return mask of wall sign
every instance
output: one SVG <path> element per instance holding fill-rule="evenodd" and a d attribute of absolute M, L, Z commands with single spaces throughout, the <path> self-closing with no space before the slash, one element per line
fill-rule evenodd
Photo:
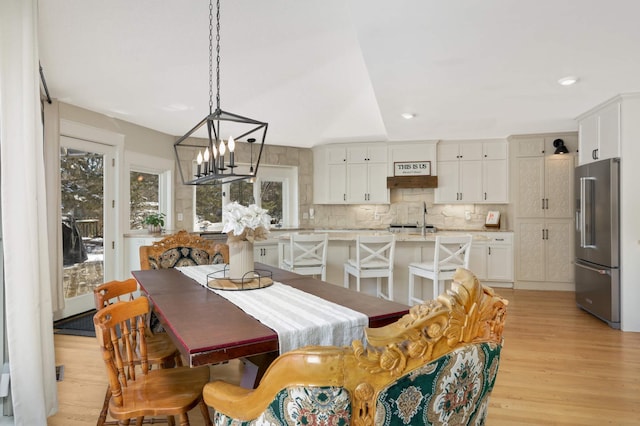
<path fill-rule="evenodd" d="M 431 161 L 416 161 L 414 162 L 394 162 L 394 176 L 413 176 L 424 175 L 428 176 L 431 175 Z"/>

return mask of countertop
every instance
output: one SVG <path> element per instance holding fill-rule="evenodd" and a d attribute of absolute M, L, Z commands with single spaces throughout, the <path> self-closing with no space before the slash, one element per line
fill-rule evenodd
<path fill-rule="evenodd" d="M 352 230 L 342 231 L 320 230 L 311 230 L 300 233 L 327 233 L 329 241 L 354 241 L 357 235 L 388 235 L 392 234 L 396 236 L 396 242 L 414 242 L 427 241 L 434 242 L 437 236 L 458 236 L 466 233 L 470 233 L 475 241 L 487 241 L 491 239 L 483 235 L 484 231 L 454 231 L 450 230 L 431 233 L 426 233 L 423 237 L 420 233 L 402 232 L 392 233 L 385 230 Z M 278 235 L 276 239 L 285 240 L 289 240 L 289 233 Z"/>
<path fill-rule="evenodd" d="M 386 235 L 391 233 L 388 229 L 358 228 L 341 229 L 331 228 L 313 228 L 291 227 L 282 227 L 278 228 L 272 227 L 269 232 L 278 233 L 269 239 L 277 239 L 288 238 L 291 232 L 310 233 L 329 233 L 329 240 L 342 240 L 346 241 L 351 240 L 355 240 L 356 234 L 381 235 Z M 485 239 L 478 233 L 509 232 L 514 231 L 495 228 L 475 228 L 473 229 L 439 229 L 433 233 L 427 232 L 423 238 L 420 229 L 405 231 L 393 232 L 396 236 L 396 241 L 435 241 L 435 236 L 457 235 L 464 233 L 470 233 L 477 239 Z M 136 231 L 123 234 L 125 238 L 138 237 L 164 237 L 169 235 L 173 232 L 164 231 L 161 233 L 150 233 L 147 231 Z M 193 231 L 194 234 L 205 235 L 221 235 L 222 231 Z"/>

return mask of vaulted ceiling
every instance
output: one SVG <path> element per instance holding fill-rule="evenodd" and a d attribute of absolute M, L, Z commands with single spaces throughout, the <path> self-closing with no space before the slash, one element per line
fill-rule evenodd
<path fill-rule="evenodd" d="M 617 94 L 640 91 L 640 24 L 640 3 L 636 0 L 547 0 L 525 1 L 501 0 L 223 0 L 221 7 L 221 106 L 224 110 L 270 123 L 266 141 L 271 144 L 308 147 L 324 143 L 347 141 L 392 141 L 505 137 L 512 134 L 577 130 L 575 117 Z M 52 98 L 179 137 L 204 118 L 209 109 L 208 64 L 209 6 L 207 0 L 39 0 L 39 41 L 41 62 Z M 575 74 L 580 82 L 567 88 L 558 84 L 558 78 Z M 405 111 L 416 115 L 411 121 L 400 117 Z"/>

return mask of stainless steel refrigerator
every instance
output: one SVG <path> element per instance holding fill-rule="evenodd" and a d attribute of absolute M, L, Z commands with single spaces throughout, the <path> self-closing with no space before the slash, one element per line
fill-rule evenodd
<path fill-rule="evenodd" d="M 595 162 L 577 167 L 575 175 L 576 204 L 575 275 L 576 301 L 578 306 L 606 322 L 613 328 L 620 328 L 620 260 L 619 237 L 619 176 L 620 158 L 615 158 Z"/>

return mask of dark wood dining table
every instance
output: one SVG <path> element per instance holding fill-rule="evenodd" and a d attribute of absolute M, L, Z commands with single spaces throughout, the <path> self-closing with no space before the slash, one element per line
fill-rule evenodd
<path fill-rule="evenodd" d="M 278 354 L 278 337 L 276 332 L 258 321 L 224 298 L 202 286 L 176 269 L 135 271 L 131 272 L 149 299 L 160 321 L 188 363 L 192 367 L 223 362 L 231 359 L 249 357 L 262 354 Z M 402 304 L 388 301 L 341 287 L 316 279 L 262 264 L 256 262 L 256 268 L 271 271 L 273 280 L 293 287 L 364 314 L 369 317 L 369 327 L 380 327 L 395 321 L 408 312 L 409 306 Z"/>

